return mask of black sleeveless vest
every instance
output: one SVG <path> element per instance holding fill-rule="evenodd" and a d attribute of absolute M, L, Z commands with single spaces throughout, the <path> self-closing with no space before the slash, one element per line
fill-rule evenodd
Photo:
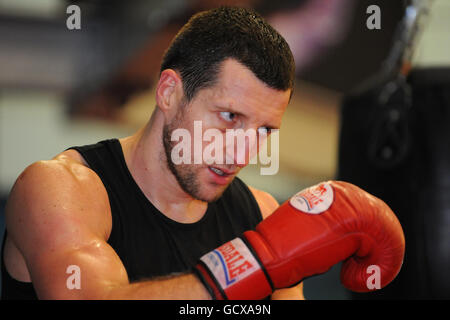
<path fill-rule="evenodd" d="M 120 143 L 117 139 L 110 139 L 91 145 L 70 148 L 78 151 L 83 157 L 91 169 L 97 173 L 106 188 L 110 204 L 112 216 L 112 229 L 108 242 L 118 255 L 126 269 L 130 282 L 145 280 L 160 276 L 189 271 L 201 256 L 241 234 L 248 229 L 252 229 L 263 219 L 257 202 L 248 188 L 239 178 L 235 178 L 219 200 L 209 204 L 206 213 L 199 221 L 189 224 L 179 223 L 167 217 L 152 205 L 137 185 L 127 167 Z M 31 283 L 24 283 L 11 278 L 2 262 L 2 299 L 35 299 L 36 295 Z M 153 183 L 158 184 L 158 180 Z"/>

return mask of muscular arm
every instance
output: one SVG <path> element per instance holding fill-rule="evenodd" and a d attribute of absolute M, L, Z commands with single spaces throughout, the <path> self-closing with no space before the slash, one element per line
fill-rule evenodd
<path fill-rule="evenodd" d="M 277 201 L 273 196 L 268 193 L 254 188 L 249 186 L 249 188 L 252 193 L 257 201 L 264 219 L 270 215 L 279 205 Z M 291 288 L 281 289 L 274 291 L 271 297 L 274 300 L 304 300 L 303 289 L 303 282 Z"/>
<path fill-rule="evenodd" d="M 129 282 L 126 271 L 120 259 L 115 252 L 107 243 L 111 226 L 110 208 L 106 191 L 97 175 L 88 168 L 67 159 L 60 159 L 35 163 L 27 168 L 19 177 L 9 197 L 6 212 L 6 220 L 9 240 L 16 246 L 23 257 L 30 277 L 39 299 L 211 299 L 204 286 L 191 273 L 166 279 L 133 283 Z M 80 271 L 81 288 L 69 290 L 66 280 L 72 275 L 65 272 L 70 265 L 78 266 Z"/>

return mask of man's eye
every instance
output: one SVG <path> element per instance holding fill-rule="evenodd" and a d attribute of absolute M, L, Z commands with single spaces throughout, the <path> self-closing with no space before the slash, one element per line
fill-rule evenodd
<path fill-rule="evenodd" d="M 265 127 L 260 127 L 259 129 L 258 127 L 258 132 L 259 134 L 263 134 L 267 135 L 271 133 L 271 128 Z"/>
<path fill-rule="evenodd" d="M 231 112 L 220 112 L 221 117 L 226 121 L 230 122 L 233 121 L 236 116 L 236 114 Z"/>

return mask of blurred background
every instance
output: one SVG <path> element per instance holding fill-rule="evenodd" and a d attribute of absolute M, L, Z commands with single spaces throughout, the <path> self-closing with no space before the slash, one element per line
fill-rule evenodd
<path fill-rule="evenodd" d="M 106 138 L 119 138 L 132 134 L 147 122 L 154 108 L 154 85 L 157 81 L 162 54 L 180 27 L 197 11 L 224 5 L 237 5 L 255 8 L 287 39 L 295 56 L 297 73 L 294 95 L 285 115 L 280 133 L 280 170 L 275 176 L 260 176 L 258 166 L 248 166 L 239 176 L 248 184 L 273 194 L 280 203 L 305 187 L 323 180 L 337 178 L 355 183 L 385 200 L 396 212 L 405 229 L 408 250 L 401 276 L 379 294 L 369 296 L 352 294 L 339 284 L 339 266 L 334 266 L 329 273 L 305 280 L 306 299 L 448 298 L 450 285 L 440 279 L 450 267 L 450 232 L 449 196 L 430 201 L 430 197 L 449 187 L 450 141 L 447 126 L 449 101 L 450 29 L 450 1 L 328 0 L 245 0 L 240 1 L 198 0 L 93 0 L 75 1 L 53 0 L 0 0 L 0 236 L 4 229 L 4 206 L 15 179 L 30 164 L 38 160 L 49 159 L 71 146 L 90 144 Z M 68 20 L 73 13 L 65 10 L 74 3 L 80 10 L 80 29 L 68 29 Z M 379 28 L 368 28 L 368 21 L 373 13 L 366 10 L 374 4 L 380 9 Z M 430 175 L 437 162 L 441 171 Z M 420 186 L 429 181 L 425 190 Z M 421 102 L 417 107 L 411 100 Z"/>

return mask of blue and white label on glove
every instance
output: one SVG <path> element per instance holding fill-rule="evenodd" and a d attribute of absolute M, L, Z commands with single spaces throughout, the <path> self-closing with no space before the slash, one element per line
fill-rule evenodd
<path fill-rule="evenodd" d="M 290 199 L 290 204 L 295 208 L 305 213 L 310 214 L 319 214 L 329 209 L 334 200 L 334 193 L 333 189 L 331 185 L 327 183 L 322 183 L 300 191 Z"/>
<path fill-rule="evenodd" d="M 201 257 L 201 259 L 206 265 L 219 283 L 222 289 L 225 290 L 229 287 L 252 274 L 260 269 L 260 267 L 257 261 L 243 241 L 239 238 L 235 238 L 234 240 L 230 241 Z"/>

